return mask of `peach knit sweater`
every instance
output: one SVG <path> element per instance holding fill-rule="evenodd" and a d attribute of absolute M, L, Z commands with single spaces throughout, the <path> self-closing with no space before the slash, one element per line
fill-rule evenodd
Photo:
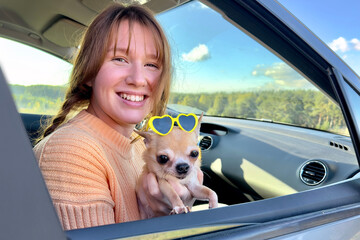
<path fill-rule="evenodd" d="M 46 137 L 33 148 L 37 158 L 54 205 L 64 229 L 67 230 L 136 220 L 140 219 L 135 190 L 136 182 L 142 170 L 143 163 L 141 155 L 145 148 L 143 141 L 137 141 L 130 145 L 130 140 L 110 127 L 98 118 L 83 110 L 76 116 L 53 133 Z"/>

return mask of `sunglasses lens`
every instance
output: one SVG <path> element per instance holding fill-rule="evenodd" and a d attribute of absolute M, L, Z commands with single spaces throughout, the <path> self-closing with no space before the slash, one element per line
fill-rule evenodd
<path fill-rule="evenodd" d="M 194 126 L 195 128 L 196 121 L 194 117 L 195 116 L 189 115 L 191 116 L 181 115 L 180 115 L 178 119 L 179 122 L 182 127 L 185 131 L 189 131 L 193 130 Z"/>
<path fill-rule="evenodd" d="M 172 119 L 169 117 L 164 117 L 162 118 L 158 118 L 153 120 L 153 125 L 156 130 L 162 134 L 167 134 L 170 130 L 172 126 Z"/>

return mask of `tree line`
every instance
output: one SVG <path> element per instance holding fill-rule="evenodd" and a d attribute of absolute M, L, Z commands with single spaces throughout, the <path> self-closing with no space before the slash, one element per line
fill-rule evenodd
<path fill-rule="evenodd" d="M 56 113 L 60 107 L 65 95 L 66 90 L 66 86 L 37 85 L 25 86 L 21 85 L 10 85 L 10 88 L 19 112 L 26 113 L 44 114 L 48 115 L 52 115 Z"/>
<path fill-rule="evenodd" d="M 311 90 L 278 90 L 276 91 L 238 92 L 226 93 L 228 92 L 216 93 L 179 93 L 173 92 L 170 97 L 169 103 L 180 105 L 189 106 L 210 115 L 242 118 L 259 119 L 264 119 L 307 127 L 338 132 L 346 134 L 346 125 L 340 109 L 327 97 L 319 91 Z M 24 113 L 36 113 L 53 115 L 57 112 L 64 98 L 66 86 L 34 85 L 30 86 L 14 85 L 10 85 L 18 110 Z"/>
<path fill-rule="evenodd" d="M 170 103 L 174 104 L 190 106 L 198 109 L 209 115 L 243 118 L 258 119 L 264 119 L 306 127 L 338 132 L 343 134 L 347 134 L 346 125 L 340 108 L 321 92 L 313 90 L 278 90 L 276 91 L 240 92 L 226 93 L 203 93 L 197 94 L 173 93 L 170 98 Z"/>

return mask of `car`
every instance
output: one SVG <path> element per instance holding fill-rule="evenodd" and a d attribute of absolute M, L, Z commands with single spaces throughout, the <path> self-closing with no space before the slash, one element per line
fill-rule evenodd
<path fill-rule="evenodd" d="M 0 0 L 0 61 L 2 70 L 0 74 L 0 142 L 1 155 L 0 182 L 1 201 L 0 210 L 0 236 L 4 239 L 102 239 L 142 238 L 171 239 L 178 238 L 203 239 L 360 239 L 360 107 L 360 78 L 342 59 L 276 0 L 231 0 L 181 1 L 165 0 L 137 1 L 154 11 L 168 37 L 173 55 L 174 83 L 167 111 L 172 115 L 192 112 L 198 114 L 204 113 L 199 141 L 202 152 L 202 169 L 204 173 L 204 183 L 217 193 L 222 207 L 204 210 L 202 201 L 197 201 L 192 212 L 183 214 L 68 231 L 63 231 L 54 209 L 32 149 L 40 127 L 55 112 L 63 98 L 68 74 L 71 68 L 71 57 L 77 50 L 77 37 L 111 0 L 33 0 Z M 52 68 L 52 64 L 62 69 L 53 72 L 40 82 L 41 74 Z M 30 72 L 39 67 L 39 74 Z"/>

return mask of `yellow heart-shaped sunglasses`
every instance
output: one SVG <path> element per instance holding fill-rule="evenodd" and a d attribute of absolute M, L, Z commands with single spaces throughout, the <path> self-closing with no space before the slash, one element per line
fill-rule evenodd
<path fill-rule="evenodd" d="M 196 115 L 192 113 L 186 114 L 181 113 L 183 114 L 179 114 L 176 118 L 174 118 L 169 115 L 158 116 L 154 116 L 150 118 L 147 126 L 147 130 L 150 128 L 156 133 L 162 136 L 169 134 L 173 128 L 175 124 L 180 127 L 183 131 L 190 132 L 192 132 L 196 127 L 198 123 L 198 119 Z"/>

